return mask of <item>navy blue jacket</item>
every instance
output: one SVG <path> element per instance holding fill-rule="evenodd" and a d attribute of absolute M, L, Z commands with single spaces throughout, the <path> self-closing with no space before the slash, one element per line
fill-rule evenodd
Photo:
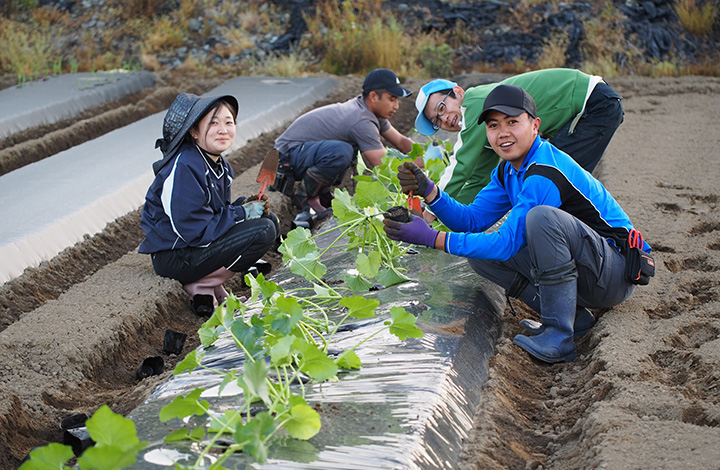
<path fill-rule="evenodd" d="M 190 247 L 205 247 L 227 232 L 231 227 L 245 219 L 244 208 L 231 205 L 231 184 L 234 174 L 226 160 L 221 155 L 217 166 L 210 165 L 195 144 L 184 143 L 175 157 L 169 160 L 158 172 L 146 195 L 141 221 L 141 226 L 146 235 L 139 248 L 139 253 L 154 253 L 160 251 Z"/>

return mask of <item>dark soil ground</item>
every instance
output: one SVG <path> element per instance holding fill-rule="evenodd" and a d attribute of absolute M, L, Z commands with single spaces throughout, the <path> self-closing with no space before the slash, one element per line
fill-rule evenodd
<path fill-rule="evenodd" d="M 520 331 L 516 321 L 508 314 L 479 409 L 458 467 L 465 469 L 584 468 L 717 468 L 720 457 L 720 308 L 720 228 L 717 150 L 720 145 L 720 79 L 698 77 L 656 79 L 625 77 L 611 83 L 625 98 L 626 117 L 595 174 L 610 189 L 654 248 L 659 271 L 649 286 L 641 287 L 627 302 L 611 310 L 598 312 L 599 324 L 578 344 L 580 355 L 574 363 L 549 366 L 532 360 L 510 341 Z M 203 320 L 194 314 L 179 283 L 155 276 L 148 258 L 135 252 L 142 238 L 138 210 L 109 224 L 103 233 L 90 237 L 0 288 L 0 469 L 15 469 L 33 447 L 62 439 L 59 420 L 78 411 L 90 414 L 104 403 L 125 414 L 143 401 L 170 372 L 138 382 L 134 371 L 144 358 L 159 355 L 165 358 L 167 370 L 198 344 L 196 332 Z M 161 75 L 154 89 L 86 113 L 78 120 L 0 141 L 0 173 L 43 158 L 168 107 L 178 92 L 204 93 L 230 77 Z M 259 163 L 282 129 L 260 136 L 228 157 L 237 174 L 233 192 L 251 194 Z M 360 92 L 362 77 L 339 77 L 340 86 L 316 106 L 347 99 Z M 189 334 L 181 356 L 161 352 L 163 333 L 168 328 Z M 403 134 L 411 131 L 415 115 L 412 100 L 405 100 L 392 122 Z M 295 213 L 283 196 L 271 192 L 271 201 L 286 230 Z M 425 81 L 412 79 L 404 84 L 416 92 Z M 237 294 L 244 293 L 239 278 L 228 285 Z M 282 258 L 272 251 L 264 258 L 276 266 Z M 14 160 L 12 153 L 24 154 L 25 161 Z"/>

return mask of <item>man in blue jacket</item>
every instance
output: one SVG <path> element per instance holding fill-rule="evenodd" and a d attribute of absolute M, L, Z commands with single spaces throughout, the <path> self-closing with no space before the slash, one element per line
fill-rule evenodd
<path fill-rule="evenodd" d="M 540 120 L 532 97 L 519 86 L 498 85 L 487 97 L 478 121 L 485 126 L 489 142 L 502 161 L 492 173 L 490 182 L 469 205 L 460 204 L 437 187 L 412 163 L 404 163 L 397 174 L 404 193 L 422 194 L 433 212 L 453 232 L 440 232 L 431 228 L 422 218 L 413 216 L 411 223 L 401 223 L 385 218 L 385 230 L 390 238 L 435 248 L 467 258 L 475 271 L 506 289 L 507 295 L 519 298 L 541 314 L 541 323 L 525 320 L 521 322 L 529 335 L 517 335 L 513 341 L 537 358 L 549 363 L 573 360 L 577 354 L 573 338 L 586 332 L 596 322 L 587 308 L 606 308 L 622 303 L 634 290 L 636 285 L 625 277 L 629 235 L 636 233 L 629 218 L 603 185 L 567 155 L 539 136 Z M 484 233 L 509 212 L 507 219 L 496 232 Z M 648 253 L 651 247 L 642 241 L 641 249 Z"/>

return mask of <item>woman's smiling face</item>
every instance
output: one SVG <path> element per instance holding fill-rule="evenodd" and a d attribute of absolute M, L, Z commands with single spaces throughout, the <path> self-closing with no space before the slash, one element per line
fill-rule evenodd
<path fill-rule="evenodd" d="M 235 120 L 232 113 L 228 107 L 224 105 L 220 106 L 210 111 L 190 130 L 190 134 L 199 147 L 212 154 L 220 154 L 230 148 L 234 141 L 236 134 L 236 127 Z"/>

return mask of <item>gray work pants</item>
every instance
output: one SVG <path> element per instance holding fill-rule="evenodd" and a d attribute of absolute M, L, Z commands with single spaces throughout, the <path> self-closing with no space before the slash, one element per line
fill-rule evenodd
<path fill-rule="evenodd" d="M 514 257 L 506 261 L 469 259 L 469 263 L 473 270 L 507 290 L 518 272 L 530 281 L 518 297 L 536 311 L 540 313 L 537 280 L 543 272 L 571 261 L 575 262 L 578 272 L 576 301 L 578 306 L 595 309 L 612 307 L 620 303 L 630 296 L 636 287 L 624 279 L 625 257 L 620 253 L 595 231 L 575 217 L 560 209 L 548 206 L 536 206 L 529 211 L 526 218 L 527 232 L 527 245 Z"/>

